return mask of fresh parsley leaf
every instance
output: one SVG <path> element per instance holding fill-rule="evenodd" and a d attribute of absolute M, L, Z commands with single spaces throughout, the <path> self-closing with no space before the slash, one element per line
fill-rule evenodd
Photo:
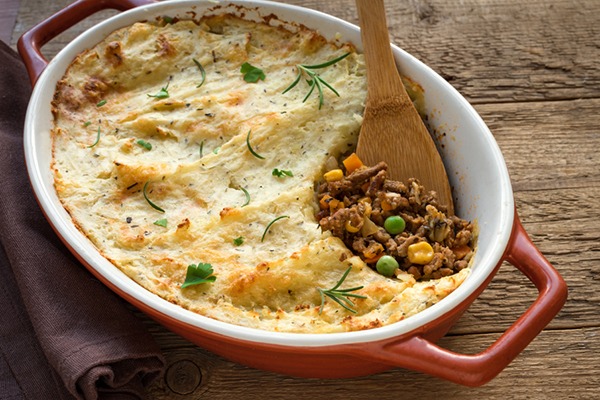
<path fill-rule="evenodd" d="M 187 267 L 187 272 L 185 280 L 181 287 L 181 289 L 194 285 L 205 283 L 210 283 L 216 281 L 216 276 L 212 275 L 214 271 L 212 265 L 208 263 L 199 263 L 196 265 L 192 264 Z"/>
<path fill-rule="evenodd" d="M 107 102 L 107 100 L 101 100 L 101 101 L 97 103 L 97 107 L 101 107 L 105 105 Z"/>
<path fill-rule="evenodd" d="M 280 170 L 276 168 L 274 170 L 273 168 L 272 175 L 274 176 L 282 178 L 283 177 L 293 177 L 293 175 L 292 171 L 288 170 Z"/>
<path fill-rule="evenodd" d="M 239 246 L 243 244 L 244 240 L 244 238 L 240 236 L 240 237 L 233 239 L 233 244 L 237 246 Z"/>
<path fill-rule="evenodd" d="M 161 88 L 159 92 L 153 95 L 148 94 L 147 96 L 149 97 L 153 97 L 157 99 L 160 99 L 169 98 L 168 87 L 170 83 L 170 80 L 165 87 Z"/>
<path fill-rule="evenodd" d="M 160 219 L 156 221 L 155 220 L 154 225 L 155 225 L 167 228 L 167 219 Z"/>
<path fill-rule="evenodd" d="M 85 127 L 89 127 L 87 126 L 91 125 L 91 121 L 87 121 L 82 125 Z"/>
<path fill-rule="evenodd" d="M 251 83 L 255 83 L 259 80 L 265 80 L 266 76 L 264 72 L 259 68 L 253 66 L 246 61 L 241 67 L 240 71 L 244 76 L 244 81 Z"/>
<path fill-rule="evenodd" d="M 136 142 L 136 143 L 142 147 L 143 147 L 148 150 L 152 150 L 152 144 L 144 140 L 140 139 Z"/>

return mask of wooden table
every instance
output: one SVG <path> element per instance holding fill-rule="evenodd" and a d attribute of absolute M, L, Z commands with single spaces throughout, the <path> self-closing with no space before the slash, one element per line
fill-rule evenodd
<path fill-rule="evenodd" d="M 165 379 L 151 387 L 152 399 L 328 399 L 427 399 L 450 398 L 513 399 L 600 399 L 600 220 L 600 0 L 415 0 L 409 1 L 387 0 L 389 26 L 394 42 L 426 63 L 451 83 L 472 103 L 491 129 L 504 154 L 512 180 L 518 210 L 525 227 L 538 247 L 565 278 L 570 288 L 568 301 L 562 311 L 516 360 L 491 382 L 480 388 L 466 388 L 410 371 L 398 369 L 367 377 L 342 380 L 297 379 L 248 368 L 223 359 L 193 345 L 138 313 L 163 349 L 169 364 Z M 538 294 L 532 284 L 510 265 L 504 265 L 485 292 L 471 307 L 440 344 L 456 351 L 472 353 L 486 349 L 531 303 Z M 11 9 L 17 11 L 16 22 L 10 42 L 13 46 L 22 32 L 36 22 L 67 4 L 69 0 L 19 0 L 0 0 L 0 21 L 9 21 Z M 353 0 L 287 0 L 284 2 L 318 9 L 357 24 Z M 77 33 L 114 12 L 102 12 L 61 36 L 44 48 L 50 57 Z"/>

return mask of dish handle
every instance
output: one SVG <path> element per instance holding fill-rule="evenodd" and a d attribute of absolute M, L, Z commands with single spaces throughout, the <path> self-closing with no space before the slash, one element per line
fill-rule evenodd
<path fill-rule="evenodd" d="M 533 340 L 561 309 L 567 299 L 567 287 L 562 277 L 533 244 L 515 213 L 515 220 L 511 237 L 504 259 L 521 271 L 535 285 L 539 292 L 537 299 L 516 322 L 505 331 L 500 338 L 485 350 L 477 354 L 461 354 L 442 348 L 419 334 L 407 339 L 392 341 L 373 342 L 371 346 L 363 347 L 358 351 L 362 357 L 372 359 L 385 364 L 407 368 L 425 373 L 467 386 L 479 386 L 485 384 L 497 375 Z"/>
<path fill-rule="evenodd" d="M 18 40 L 17 47 L 27 69 L 32 86 L 34 86 L 39 76 L 48 64 L 48 61 L 41 52 L 41 48 L 48 42 L 56 36 L 90 16 L 99 11 L 107 9 L 112 9 L 123 11 L 140 6 L 154 3 L 154 0 L 78 0 L 36 25 L 22 35 Z"/>

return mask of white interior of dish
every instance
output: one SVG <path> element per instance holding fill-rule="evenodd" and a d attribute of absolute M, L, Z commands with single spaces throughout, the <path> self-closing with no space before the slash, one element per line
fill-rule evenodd
<path fill-rule="evenodd" d="M 27 114 L 24 139 L 26 160 L 31 181 L 36 195 L 51 223 L 82 259 L 115 286 L 159 312 L 200 328 L 244 340 L 296 346 L 320 346 L 378 340 L 409 332 L 451 310 L 482 284 L 500 260 L 509 239 L 514 215 L 512 190 L 506 166 L 500 151 L 490 131 L 476 112 L 459 93 L 438 75 L 422 63 L 396 46 L 392 49 L 403 74 L 409 76 L 423 87 L 430 124 L 447 134 L 443 141 L 442 153 L 455 194 L 457 215 L 478 222 L 480 232 L 477 251 L 471 275 L 457 290 L 439 303 L 401 322 L 368 331 L 328 334 L 300 334 L 269 332 L 227 324 L 192 313 L 154 295 L 136 284 L 102 256 L 91 243 L 73 224 L 57 198 L 50 169 L 51 155 L 50 129 L 52 124 L 50 105 L 56 84 L 77 54 L 94 45 L 114 30 L 142 20 L 150 20 L 163 15 L 185 18 L 191 10 L 199 16 L 219 3 L 228 11 L 236 12 L 236 8 L 226 6 L 233 3 L 248 8 L 259 7 L 260 13 L 246 13 L 246 19 L 274 13 L 282 20 L 298 22 L 317 30 L 327 38 L 353 42 L 360 49 L 360 31 L 356 26 L 326 14 L 294 6 L 263 1 L 229 1 L 225 2 L 178 0 L 163 2 L 124 12 L 97 25 L 74 40 L 53 59 L 41 76 L 34 89 Z"/>

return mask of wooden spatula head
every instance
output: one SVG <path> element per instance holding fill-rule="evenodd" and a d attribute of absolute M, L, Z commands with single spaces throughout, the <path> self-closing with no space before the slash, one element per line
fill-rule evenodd
<path fill-rule="evenodd" d="M 448 213 L 453 214 L 454 210 L 451 190 L 444 164 L 432 138 L 419 114 L 415 108 L 403 85 L 391 50 L 383 0 L 356 0 L 359 17 L 367 71 L 368 91 L 365 111 L 356 151 L 363 162 L 368 165 L 374 165 L 383 160 L 388 164 L 388 175 L 397 180 L 405 181 L 409 178 L 415 178 L 429 190 L 436 191 L 441 204 L 446 206 Z"/>

